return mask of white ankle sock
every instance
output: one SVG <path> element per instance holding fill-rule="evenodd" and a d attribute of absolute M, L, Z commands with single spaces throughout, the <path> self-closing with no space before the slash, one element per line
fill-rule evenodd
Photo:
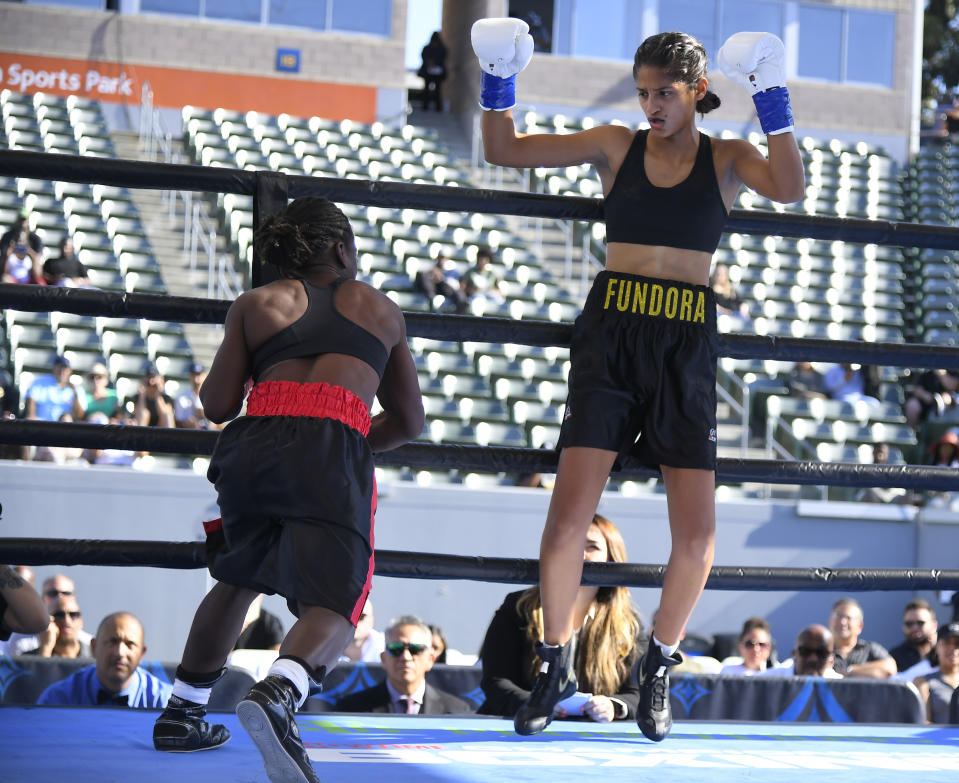
<path fill-rule="evenodd" d="M 203 706 L 207 705 L 212 691 L 212 687 L 197 687 L 184 682 L 177 677 L 173 683 L 172 694 L 178 697 Z"/>
<path fill-rule="evenodd" d="M 276 674 L 284 677 L 292 682 L 299 694 L 299 699 L 295 708 L 299 709 L 306 700 L 309 694 L 309 676 L 304 668 L 293 660 L 289 658 L 279 658 L 274 662 L 269 670 L 268 674 Z"/>
<path fill-rule="evenodd" d="M 678 642 L 672 645 L 667 645 L 657 639 L 655 635 L 653 635 L 652 640 L 663 652 L 666 657 L 673 655 L 678 650 L 679 644 Z"/>
<path fill-rule="evenodd" d="M 651 642 L 657 645 L 666 657 L 669 657 L 675 653 L 679 647 L 679 643 L 672 645 L 667 645 L 659 641 L 653 634 Z M 666 666 L 660 666 L 656 673 L 657 678 L 663 676 L 666 672 Z"/>

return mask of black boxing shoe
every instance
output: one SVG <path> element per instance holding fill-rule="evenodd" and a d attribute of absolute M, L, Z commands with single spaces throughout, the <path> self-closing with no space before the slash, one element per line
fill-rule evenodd
<path fill-rule="evenodd" d="M 640 696 L 637 711 L 637 723 L 644 736 L 653 741 L 659 742 L 666 738 L 672 726 L 668 669 L 682 662 L 683 657 L 677 652 L 667 657 L 658 645 L 651 640 L 647 652 L 640 661 L 637 674 Z"/>
<path fill-rule="evenodd" d="M 272 783 L 320 783 L 300 738 L 294 716 L 299 697 L 299 693 L 291 681 L 280 675 L 273 674 L 254 685 L 246 697 L 237 704 L 236 714 L 262 755 L 266 773 Z"/>
<path fill-rule="evenodd" d="M 156 720 L 153 731 L 154 746 L 157 750 L 171 752 L 193 752 L 217 748 L 226 743 L 231 737 L 229 730 L 223 725 L 215 724 L 211 725 L 204 720 L 206 709 L 203 705 L 172 695 L 169 699 L 167 706 Z"/>
<path fill-rule="evenodd" d="M 517 734 L 526 736 L 540 733 L 551 723 L 555 706 L 561 701 L 574 694 L 577 689 L 577 682 L 573 669 L 574 647 L 574 636 L 563 645 L 554 647 L 537 643 L 537 654 L 543 662 L 543 668 L 537 677 L 530 695 L 526 702 L 519 709 L 514 718 L 514 728 Z"/>

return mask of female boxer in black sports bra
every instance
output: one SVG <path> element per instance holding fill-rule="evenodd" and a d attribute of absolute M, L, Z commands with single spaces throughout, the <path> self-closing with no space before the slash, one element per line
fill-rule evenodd
<path fill-rule="evenodd" d="M 728 213 L 743 183 L 773 201 L 792 202 L 804 197 L 804 175 L 784 86 L 763 84 L 781 74 L 781 41 L 767 34 L 741 33 L 723 47 L 738 81 L 751 87 L 767 136 L 768 159 L 748 141 L 711 139 L 696 128 L 695 117 L 719 106 L 719 98 L 708 89 L 706 53 L 699 41 L 682 33 L 661 33 L 646 40 L 637 50 L 633 70 L 640 105 L 651 127 L 638 132 L 613 124 L 570 134 L 516 134 L 511 108 L 515 101 L 512 82 L 532 53 L 519 20 L 487 19 L 474 24 L 473 41 L 483 72 L 481 99 L 484 148 L 488 162 L 514 167 L 559 167 L 593 163 L 604 189 L 608 244 L 606 269 L 598 274 L 573 331 L 567 408 L 559 444 L 559 466 L 541 544 L 540 579 L 544 617 L 543 671 L 514 724 L 520 734 L 538 733 L 549 723 L 555 703 L 577 689 L 571 670 L 572 605 L 580 582 L 584 536 L 617 456 L 626 452 L 661 471 L 667 492 L 672 547 L 651 643 L 639 669 L 640 699 L 637 721 L 646 737 L 663 740 L 671 727 L 667 668 L 682 661 L 676 649 L 711 568 L 714 553 L 715 413 L 716 348 L 715 301 L 707 284 L 710 264 Z"/>
<path fill-rule="evenodd" d="M 239 414 L 248 378 L 253 382 L 244 414 L 222 430 L 207 474 L 216 487 L 221 518 L 206 524 L 209 571 L 218 581 L 197 610 L 168 706 L 154 725 L 154 746 L 163 751 L 193 751 L 217 747 L 230 738 L 226 728 L 204 722 L 204 706 L 241 629 L 249 605 L 258 593 L 280 593 L 298 619 L 286 636 L 270 672 L 237 707 L 237 715 L 261 751 L 270 780 L 318 780 L 296 732 L 293 714 L 349 643 L 368 594 L 373 573 L 373 515 L 377 504 L 372 453 L 394 448 L 420 435 L 424 421 L 422 401 L 401 311 L 387 296 L 357 280 L 355 239 L 347 217 L 327 199 L 305 198 L 294 201 L 257 231 L 256 257 L 277 267 L 285 278 L 241 294 L 228 311 L 224 336 L 200 395 L 207 418 L 219 424 Z M 384 410 L 371 420 L 370 410 L 375 396 Z"/>

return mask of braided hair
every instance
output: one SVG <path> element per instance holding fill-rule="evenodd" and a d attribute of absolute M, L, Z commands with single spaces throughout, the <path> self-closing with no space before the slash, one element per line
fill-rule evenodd
<path fill-rule="evenodd" d="M 305 269 L 321 262 L 331 247 L 338 242 L 353 242 L 353 233 L 348 217 L 332 202 L 322 197 L 303 197 L 294 200 L 278 213 L 267 218 L 256 232 L 254 243 L 255 256 L 260 262 L 274 265 L 285 278 L 303 278 Z"/>
<path fill-rule="evenodd" d="M 659 68 L 666 72 L 673 81 L 683 83 L 693 87 L 700 78 L 705 78 L 707 73 L 708 59 L 704 46 L 695 38 L 683 32 L 662 32 L 646 39 L 638 48 L 634 56 L 633 73 L 634 78 L 642 65 Z M 718 108 L 721 102 L 718 95 L 708 89 L 705 96 L 696 103 L 696 111 L 703 114 Z"/>

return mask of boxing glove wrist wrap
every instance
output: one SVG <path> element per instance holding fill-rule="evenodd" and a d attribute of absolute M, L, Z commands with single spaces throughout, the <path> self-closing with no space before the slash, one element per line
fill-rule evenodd
<path fill-rule="evenodd" d="M 794 120 L 791 108 L 788 90 L 784 87 L 776 87 L 757 93 L 752 96 L 763 132 L 768 135 L 775 135 L 792 131 L 794 124 Z"/>
<path fill-rule="evenodd" d="M 496 77 L 484 71 L 481 74 L 481 91 L 479 104 L 482 109 L 487 110 L 504 111 L 515 107 L 515 74 L 506 78 Z"/>

